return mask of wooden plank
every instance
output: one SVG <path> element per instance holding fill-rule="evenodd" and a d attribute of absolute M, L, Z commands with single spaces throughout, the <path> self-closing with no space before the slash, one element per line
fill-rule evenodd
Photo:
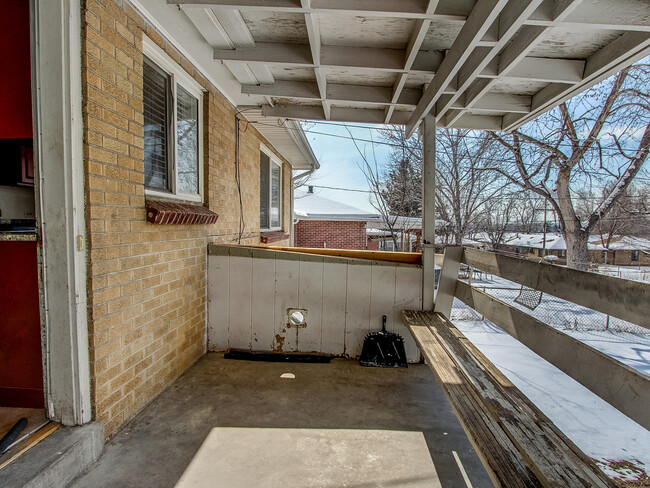
<path fill-rule="evenodd" d="M 434 310 L 449 318 L 451 313 L 455 290 L 463 248 L 460 246 L 447 246 L 445 250 L 444 257 L 435 298 L 434 306 Z"/>
<path fill-rule="evenodd" d="M 13 454 L 10 458 L 3 461 L 0 465 L 0 471 L 17 459 L 34 446 L 54 432 L 60 427 L 60 424 L 55 422 L 51 422 L 21 443 L 16 446 L 12 449 Z"/>
<path fill-rule="evenodd" d="M 429 341 L 439 348 L 438 354 L 429 361 L 436 376 L 441 370 L 453 368 L 456 374 L 450 378 L 451 385 L 442 385 L 444 389 L 459 385 L 471 390 L 483 400 L 473 406 L 478 407 L 492 419 L 507 436 L 508 441 L 497 435 L 497 448 L 513 455 L 511 448 L 516 447 L 518 455 L 513 456 L 516 462 L 523 462 L 535 475 L 535 481 L 543 486 L 589 486 L 610 487 L 615 485 L 606 475 L 569 440 L 459 331 L 449 321 L 439 314 L 412 311 L 403 313 L 414 335 L 419 335 L 422 343 L 422 336 L 429 335 Z M 467 432 L 471 439 L 476 439 L 480 456 L 494 480 L 501 486 L 512 486 L 513 480 L 508 479 L 513 473 L 507 470 L 509 464 L 486 464 L 491 447 L 484 442 L 495 440 L 481 436 L 474 432 Z M 454 408 L 461 415 L 469 414 L 463 408 Z M 477 426 L 460 421 L 471 430 Z M 450 399 L 454 403 L 458 398 Z"/>
<path fill-rule="evenodd" d="M 229 309 L 230 280 L 229 282 L 229 255 L 215 255 L 213 256 L 208 256 L 208 268 L 207 272 L 208 278 L 208 350 L 215 351 L 225 351 L 228 347 Z"/>
<path fill-rule="evenodd" d="M 345 350 L 346 354 L 354 357 L 360 354 L 365 336 L 370 330 L 371 281 L 371 266 L 367 265 L 361 265 L 349 264 L 347 273 L 346 312 L 346 319 Z"/>
<path fill-rule="evenodd" d="M 298 329 L 296 350 L 303 352 L 321 352 L 322 348 L 322 313 L 323 291 L 323 275 L 324 269 L 323 258 L 320 262 L 306 261 L 300 260 L 299 281 L 299 298 L 298 307 L 308 310 L 306 319 L 307 327 Z"/>
<path fill-rule="evenodd" d="M 422 305 L 422 268 L 401 267 L 397 267 L 395 281 L 395 308 L 397 311 L 406 310 L 420 310 Z M 398 333 L 404 338 L 405 348 L 408 360 L 414 362 L 419 361 L 420 357 L 420 352 L 414 339 L 410 333 L 405 323 L 401 314 L 397 314 L 397 319 L 395 323 L 394 332 Z"/>
<path fill-rule="evenodd" d="M 407 264 L 421 264 L 421 253 L 400 252 L 380 251 L 354 250 L 336 249 L 306 248 L 269 246 L 268 249 L 298 253 L 303 253 L 351 258 L 356 259 L 366 259 Z"/>
<path fill-rule="evenodd" d="M 650 284 L 620 279 L 605 275 L 577 270 L 544 263 L 539 263 L 464 247 L 463 262 L 487 272 L 603 313 L 608 314 L 650 329 Z"/>
<path fill-rule="evenodd" d="M 650 403 L 650 377 L 628 366 L 574 338 L 479 290 L 459 281 L 456 288 L 456 297 L 497 325 L 530 349 L 644 427 L 650 430 L 650 411 L 647 407 Z"/>
<path fill-rule="evenodd" d="M 287 308 L 298 308 L 299 300 L 299 293 L 298 289 L 299 281 L 299 256 L 292 256 L 291 259 L 276 259 L 274 321 L 274 327 L 275 337 L 273 350 L 288 352 L 292 351 L 290 344 L 295 346 L 296 329 L 289 329 L 286 327 L 288 318 L 287 313 Z"/>
<path fill-rule="evenodd" d="M 487 414 L 488 411 L 483 401 L 474 390 L 468 387 L 468 383 L 463 373 L 456 365 L 420 317 L 427 312 L 404 311 L 403 315 L 409 328 L 442 389 L 495 486 L 507 488 L 514 487 L 536 487 L 541 485 L 498 423 Z"/>
<path fill-rule="evenodd" d="M 537 423 L 552 440 L 562 449 L 563 453 L 574 461 L 580 467 L 586 465 L 591 468 L 582 471 L 586 479 L 590 480 L 593 485 L 597 486 L 605 482 L 606 486 L 610 486 L 611 480 L 599 469 L 593 465 L 593 460 L 581 451 L 544 413 L 537 409 L 525 395 L 511 383 L 509 379 L 468 339 L 454 328 L 461 336 L 457 339 L 484 365 L 489 369 L 490 374 L 499 385 L 508 386 L 507 390 L 511 400 L 530 416 L 537 419 Z"/>
<path fill-rule="evenodd" d="M 228 332 L 229 342 L 228 347 L 243 349 L 251 349 L 251 304 L 252 282 L 252 257 L 230 256 L 229 272 L 229 328 Z"/>
<path fill-rule="evenodd" d="M 328 354 L 343 355 L 345 351 L 346 318 L 347 270 L 347 265 L 344 263 L 327 261 L 323 267 L 323 283 L 322 288 L 323 292 L 322 305 L 322 352 Z"/>
<path fill-rule="evenodd" d="M 552 487 L 559 486 L 580 486 L 583 476 L 582 469 L 569 459 L 565 458 L 565 452 L 539 426 L 540 419 L 535 416 L 536 409 L 530 404 L 527 412 L 522 410 L 517 402 L 512 399 L 508 391 L 516 388 L 510 382 L 501 385 L 493 379 L 490 371 L 496 369 L 483 355 L 479 361 L 460 339 L 467 339 L 447 320 L 438 314 L 429 314 L 427 318 L 430 329 L 453 359 L 464 371 L 467 378 L 486 401 L 486 405 L 497 419 L 538 478 L 544 486 Z"/>
<path fill-rule="evenodd" d="M 275 299 L 275 260 L 269 259 L 257 259 L 254 252 L 252 261 L 251 316 L 252 338 L 251 347 L 255 350 L 267 350 L 273 348 L 275 332 L 273 314 Z"/>

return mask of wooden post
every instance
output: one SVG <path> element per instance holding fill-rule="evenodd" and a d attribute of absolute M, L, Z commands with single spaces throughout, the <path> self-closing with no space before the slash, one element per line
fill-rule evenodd
<path fill-rule="evenodd" d="M 416 229 L 416 252 L 420 252 L 420 229 Z"/>
<path fill-rule="evenodd" d="M 442 270 L 441 269 L 435 301 L 434 311 L 443 315 L 449 319 L 450 317 L 453 301 L 455 295 L 456 283 L 458 279 L 458 273 L 463 251 L 462 246 L 449 246 L 445 248 Z"/>
<path fill-rule="evenodd" d="M 400 251 L 404 252 L 404 231 L 405 230 L 401 229 L 400 247 Z"/>
<path fill-rule="evenodd" d="M 435 264 L 435 187 L 435 142 L 436 135 L 435 116 L 428 114 L 423 119 L 420 130 L 420 134 L 423 140 L 422 199 L 422 241 L 423 257 L 422 310 L 432 310 L 434 306 Z"/>

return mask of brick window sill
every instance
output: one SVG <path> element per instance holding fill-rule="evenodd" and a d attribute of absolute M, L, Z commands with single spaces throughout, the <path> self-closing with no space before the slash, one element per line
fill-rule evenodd
<path fill-rule="evenodd" d="M 282 231 L 273 231 L 269 232 L 262 232 L 260 235 L 260 240 L 262 244 L 269 244 L 271 243 L 289 239 L 290 235 Z"/>
<path fill-rule="evenodd" d="M 147 221 L 153 224 L 174 225 L 199 225 L 214 224 L 218 218 L 218 214 L 201 205 L 177 202 L 154 200 L 146 200 L 146 215 Z"/>

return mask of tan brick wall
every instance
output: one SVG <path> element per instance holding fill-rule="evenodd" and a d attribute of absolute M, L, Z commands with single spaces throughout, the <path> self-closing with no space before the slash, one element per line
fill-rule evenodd
<path fill-rule="evenodd" d="M 90 350 L 94 417 L 106 425 L 106 435 L 111 436 L 205 352 L 206 296 L 206 244 L 211 241 L 235 243 L 239 236 L 239 198 L 235 181 L 235 108 L 197 72 L 190 63 L 124 0 L 87 0 L 83 11 L 82 64 L 85 134 L 87 222 L 89 255 L 88 288 Z M 153 225 L 145 222 L 145 198 L 143 165 L 142 36 L 147 35 L 207 90 L 204 96 L 204 170 L 205 200 L 210 209 L 219 214 L 218 223 L 210 226 Z M 251 125 L 241 132 L 240 162 L 243 211 L 245 227 L 241 243 L 259 244 L 259 142 L 271 147 Z M 289 190 L 290 166 L 284 161 L 284 231 L 289 232 Z"/>

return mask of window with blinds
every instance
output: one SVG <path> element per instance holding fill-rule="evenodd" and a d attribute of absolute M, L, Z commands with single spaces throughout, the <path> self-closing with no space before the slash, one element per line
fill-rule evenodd
<path fill-rule="evenodd" d="M 148 194 L 194 201 L 202 201 L 202 173 L 201 169 L 202 149 L 201 105 L 203 93 L 201 87 L 179 66 L 163 52 L 146 42 L 143 69 L 144 146 L 144 161 L 145 187 Z"/>
<path fill-rule="evenodd" d="M 169 116 L 168 109 L 170 94 L 170 76 L 155 65 L 152 61 L 145 57 L 143 69 L 143 95 L 144 117 L 144 161 L 145 183 L 146 187 L 164 191 L 170 191 L 169 178 Z"/>
<path fill-rule="evenodd" d="M 277 163 L 267 154 L 263 151 L 260 151 L 260 228 L 264 230 L 279 229 L 282 223 L 281 218 L 281 194 L 282 190 L 281 171 L 281 166 Z"/>
<path fill-rule="evenodd" d="M 260 152 L 260 229 L 266 229 L 270 228 L 270 211 L 269 206 L 270 184 L 269 185 L 270 177 L 270 157 L 263 152 Z"/>

